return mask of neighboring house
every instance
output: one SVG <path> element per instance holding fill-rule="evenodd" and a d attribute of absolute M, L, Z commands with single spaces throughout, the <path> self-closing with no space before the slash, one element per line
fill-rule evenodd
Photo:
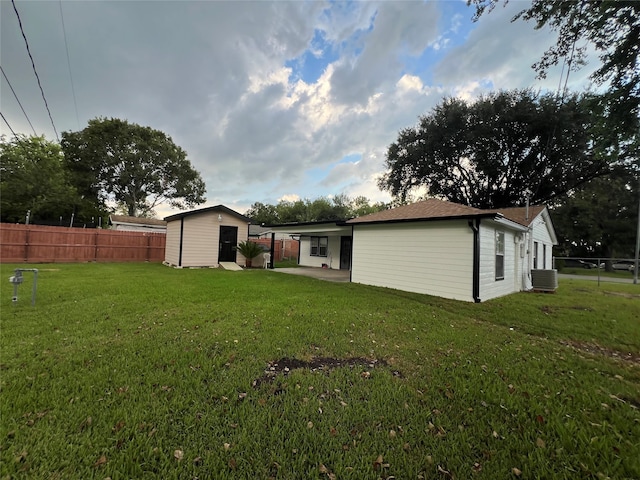
<path fill-rule="evenodd" d="M 350 259 L 351 282 L 386 287 L 468 301 L 479 302 L 518 291 L 531 289 L 531 269 L 551 269 L 552 247 L 558 243 L 548 211 L 545 206 L 484 210 L 435 199 L 424 201 L 333 224 L 308 224 L 272 226 L 273 231 L 287 231 L 301 233 L 300 265 L 320 266 L 324 263 L 330 268 L 346 268 L 342 260 Z M 309 238 L 308 251 L 304 245 L 303 238 Z M 352 249 L 347 253 L 349 243 Z"/>
<path fill-rule="evenodd" d="M 166 222 L 162 220 L 121 215 L 109 215 L 109 225 L 111 225 L 114 230 L 123 231 L 141 231 L 162 233 L 166 233 Z"/>
<path fill-rule="evenodd" d="M 218 267 L 220 262 L 233 262 L 244 264 L 244 257 L 236 251 L 238 243 L 248 240 L 250 219 L 223 205 L 209 207 L 180 213 L 166 217 L 167 227 L 167 234 L 165 252 L 165 264 L 177 267 Z"/>
<path fill-rule="evenodd" d="M 271 228 L 255 224 L 251 224 L 249 228 L 249 238 L 266 239 L 272 239 L 272 233 Z M 290 240 L 291 236 L 286 233 L 276 233 L 275 240 Z"/>

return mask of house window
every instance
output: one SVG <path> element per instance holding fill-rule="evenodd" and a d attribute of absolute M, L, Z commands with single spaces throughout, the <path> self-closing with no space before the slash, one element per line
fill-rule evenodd
<path fill-rule="evenodd" d="M 533 262 L 533 269 L 538 269 L 538 242 L 534 242 Z"/>
<path fill-rule="evenodd" d="M 504 232 L 496 231 L 495 252 L 495 280 L 504 280 L 504 256 L 505 240 L 505 236 Z"/>
<path fill-rule="evenodd" d="M 328 237 L 310 237 L 311 243 L 310 256 L 317 256 L 326 257 L 328 248 Z"/>
<path fill-rule="evenodd" d="M 542 261 L 543 269 L 546 269 L 546 256 L 547 258 L 546 251 L 546 244 L 543 244 L 543 248 L 542 255 L 543 253 Z"/>

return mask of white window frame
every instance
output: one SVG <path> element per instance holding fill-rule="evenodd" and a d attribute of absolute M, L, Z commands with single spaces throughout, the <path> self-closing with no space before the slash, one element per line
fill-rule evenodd
<path fill-rule="evenodd" d="M 327 257 L 328 253 L 328 236 L 310 236 L 310 256 Z"/>
<path fill-rule="evenodd" d="M 505 276 L 505 232 L 496 230 L 495 235 L 495 281 L 504 280 Z"/>
<path fill-rule="evenodd" d="M 533 261 L 533 269 L 538 269 L 538 258 L 539 242 L 535 241 L 534 242 Z"/>

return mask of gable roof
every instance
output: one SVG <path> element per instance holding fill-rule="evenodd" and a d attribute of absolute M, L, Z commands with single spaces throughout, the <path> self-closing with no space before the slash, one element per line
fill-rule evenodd
<path fill-rule="evenodd" d="M 165 221 L 168 222 L 180 219 L 192 215 L 216 211 L 225 213 L 229 214 L 249 223 L 251 222 L 251 219 L 223 205 L 218 205 L 209 207 L 183 212 L 178 213 L 164 218 Z"/>
<path fill-rule="evenodd" d="M 410 221 L 444 219 L 457 219 L 479 217 L 494 217 L 499 214 L 498 212 L 483 210 L 451 202 L 431 198 L 426 200 L 390 209 L 364 216 L 355 218 L 347 221 L 346 224 L 375 223 L 399 222 Z"/>
<path fill-rule="evenodd" d="M 118 215 L 110 214 L 109 217 L 109 222 L 112 224 L 116 223 L 136 225 L 157 226 L 166 226 L 166 222 L 162 220 L 150 218 L 146 218 L 124 215 Z"/>
<path fill-rule="evenodd" d="M 507 219 L 524 226 L 529 226 L 532 222 L 546 207 L 543 205 L 535 205 L 537 206 L 522 207 L 502 208 L 504 209 L 485 210 L 491 212 L 500 213 Z"/>

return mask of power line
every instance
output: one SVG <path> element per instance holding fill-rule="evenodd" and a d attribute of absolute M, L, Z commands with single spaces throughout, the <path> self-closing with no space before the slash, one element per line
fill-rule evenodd
<path fill-rule="evenodd" d="M 0 111 L 0 115 L 6 124 L 7 125 L 14 136 L 14 137 L 18 137 L 17 136 L 15 132 L 2 113 Z"/>
<path fill-rule="evenodd" d="M 33 131 L 34 135 L 38 136 L 37 135 L 36 131 L 31 122 L 17 95 L 8 78 L 2 67 L 0 65 L 0 70 L 5 79 L 9 86 L 16 100 L 27 120 Z"/>
<path fill-rule="evenodd" d="M 70 59 L 65 25 L 64 21 L 62 4 L 62 0 L 59 0 L 60 13 L 62 25 L 65 46 L 70 80 L 72 93 L 74 104 L 77 123 L 80 129 L 80 125 L 78 111 L 74 85 L 72 76 L 72 72 L 70 64 Z"/>
<path fill-rule="evenodd" d="M 59 138 L 58 133 L 53 120 L 41 83 L 40 78 L 38 74 L 36 69 L 34 60 L 30 50 L 28 42 L 24 31 L 19 13 L 15 4 L 15 0 L 11 0 L 12 4 L 18 20 L 19 25 L 26 47 L 28 55 L 31 61 L 33 71 L 36 77 L 39 88 L 47 111 L 52 125 L 56 136 L 57 141 L 59 142 Z"/>

